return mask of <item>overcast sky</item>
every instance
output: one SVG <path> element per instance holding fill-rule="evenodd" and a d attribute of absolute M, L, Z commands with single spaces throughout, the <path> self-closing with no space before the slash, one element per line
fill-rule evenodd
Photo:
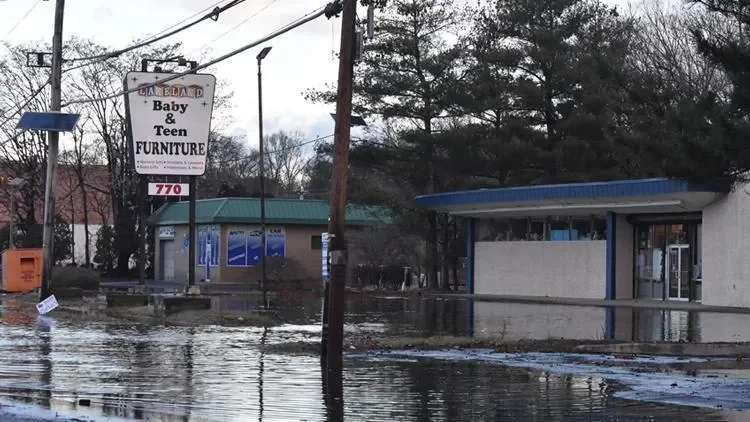
<path fill-rule="evenodd" d="M 332 106 L 310 104 L 301 94 L 307 89 L 335 82 L 338 67 L 333 52 L 339 45 L 340 17 L 329 20 L 322 17 L 267 43 L 274 48 L 263 63 L 264 127 L 266 134 L 280 129 L 301 131 L 309 138 L 333 134 Z M 93 38 L 99 43 L 114 49 L 130 45 L 134 39 L 157 33 L 214 4 L 217 0 L 130 0 L 126 1 L 96 0 L 67 0 L 65 12 L 64 37 L 74 35 L 84 38 Z M 259 38 L 324 5 L 326 0 L 248 0 L 223 14 L 216 22 L 206 21 L 169 39 L 183 43 L 187 58 L 194 58 L 202 52 L 209 58 L 216 57 Z M 227 60 L 207 70 L 230 84 L 235 94 L 233 105 L 231 130 L 236 134 L 247 133 L 251 145 L 257 145 L 257 82 L 255 57 L 262 45 Z M 15 43 L 51 40 L 55 0 L 0 0 L 0 40 Z M 604 0 L 609 4 L 622 6 L 627 4 L 627 0 Z M 226 35 L 212 43 L 211 41 L 230 30 Z M 223 5 L 231 0 L 223 0 L 217 4 Z M 32 7 L 31 13 L 20 21 Z M 249 18 L 237 28 L 232 28 Z"/>

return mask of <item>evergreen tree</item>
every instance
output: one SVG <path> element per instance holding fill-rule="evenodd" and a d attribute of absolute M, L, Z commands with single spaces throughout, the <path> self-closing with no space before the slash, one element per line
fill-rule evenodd
<path fill-rule="evenodd" d="M 396 186 L 404 186 L 407 192 L 428 193 L 446 189 L 442 182 L 439 162 L 442 155 L 433 135 L 444 125 L 443 121 L 448 118 L 451 98 L 449 87 L 462 71 L 463 49 L 457 44 L 446 41 L 448 35 L 458 29 L 462 17 L 451 0 L 392 0 L 387 2 L 377 18 L 375 39 L 368 41 L 355 71 L 354 112 L 381 121 L 386 121 L 409 134 L 389 144 L 378 142 L 361 145 L 351 155 L 352 166 L 367 168 L 376 166 L 397 179 Z M 431 287 L 437 287 L 437 276 L 439 261 L 437 248 L 438 216 L 433 210 L 425 213 L 427 222 L 428 278 Z M 334 103 L 336 90 L 331 89 L 325 92 L 311 91 L 308 96 L 311 100 Z M 393 195 L 392 189 L 387 189 L 389 195 Z"/>
<path fill-rule="evenodd" d="M 634 27 L 632 21 L 620 17 L 616 11 L 592 0 L 497 0 L 486 4 L 474 23 L 474 29 L 468 39 L 472 56 L 472 66 L 465 83 L 458 85 L 456 90 L 461 107 L 483 124 L 475 132 L 479 146 L 479 168 L 484 176 L 493 176 L 502 184 L 510 184 L 612 178 L 620 176 L 621 172 L 617 164 L 617 116 L 613 107 L 620 99 L 614 86 L 603 79 L 597 63 L 604 61 L 613 66 L 623 66 Z"/>

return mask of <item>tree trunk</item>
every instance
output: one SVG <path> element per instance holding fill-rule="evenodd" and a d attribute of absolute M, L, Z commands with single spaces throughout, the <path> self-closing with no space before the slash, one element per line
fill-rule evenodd
<path fill-rule="evenodd" d="M 80 169 L 78 177 L 79 177 L 79 184 L 81 191 L 83 210 L 84 239 L 85 249 L 85 265 L 87 268 L 90 267 L 91 260 L 90 253 L 90 242 L 89 227 L 88 210 L 89 212 L 88 203 L 88 197 L 87 192 L 85 186 L 85 181 L 82 173 L 82 169 Z"/>
<path fill-rule="evenodd" d="M 71 208 L 71 220 L 70 224 L 71 236 L 71 260 L 72 264 L 76 265 L 75 246 L 75 204 L 75 188 L 70 196 Z"/>

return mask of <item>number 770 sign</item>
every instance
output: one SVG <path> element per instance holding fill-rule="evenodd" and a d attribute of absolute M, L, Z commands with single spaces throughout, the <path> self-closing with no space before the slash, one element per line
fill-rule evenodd
<path fill-rule="evenodd" d="M 185 183 L 152 183 L 154 182 L 148 184 L 148 195 L 153 196 L 189 196 L 189 184 Z"/>

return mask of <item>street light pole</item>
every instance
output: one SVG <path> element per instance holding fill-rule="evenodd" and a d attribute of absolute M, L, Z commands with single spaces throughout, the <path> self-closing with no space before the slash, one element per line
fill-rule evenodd
<path fill-rule="evenodd" d="M 260 214 L 261 236 L 261 276 L 260 285 L 264 309 L 267 305 L 266 284 L 267 271 L 266 268 L 266 236 L 265 213 L 265 188 L 264 165 L 265 161 L 264 152 L 263 112 L 262 103 L 262 78 L 261 65 L 262 61 L 270 51 L 272 47 L 264 47 L 257 56 L 258 70 L 258 107 L 259 141 L 259 155 L 260 159 L 259 168 L 260 198 Z"/>

